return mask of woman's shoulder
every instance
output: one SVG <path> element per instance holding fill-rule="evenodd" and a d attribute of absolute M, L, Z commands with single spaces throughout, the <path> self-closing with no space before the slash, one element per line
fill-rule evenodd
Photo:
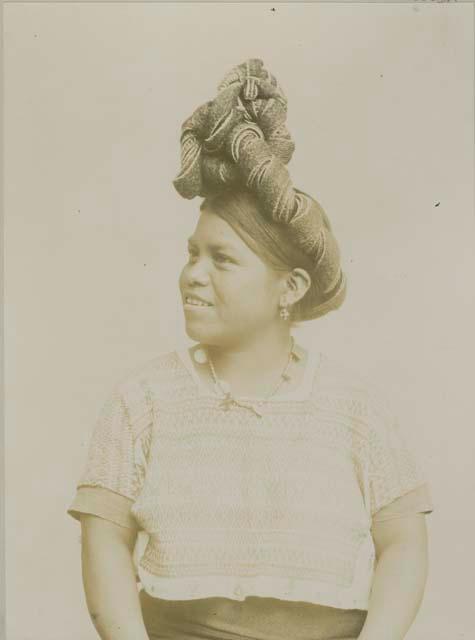
<path fill-rule="evenodd" d="M 313 395 L 321 402 L 325 400 L 358 417 L 380 416 L 390 418 L 392 411 L 391 402 L 382 380 L 377 381 L 374 374 L 368 373 L 363 366 L 353 360 L 346 360 L 342 357 L 329 351 L 316 351 L 317 365 L 313 382 Z"/>
<path fill-rule="evenodd" d="M 315 382 L 318 386 L 319 384 L 334 385 L 335 389 L 339 389 L 341 392 L 346 391 L 355 393 L 360 392 L 364 393 L 374 387 L 374 382 L 371 377 L 358 363 L 353 360 L 346 360 L 341 356 L 329 351 L 310 348 L 315 354 L 317 362 L 317 368 Z"/>
<path fill-rule="evenodd" d="M 127 367 L 116 380 L 116 388 L 125 398 L 143 402 L 151 397 L 164 392 L 186 382 L 186 371 L 184 367 L 179 348 L 175 348 L 160 351 Z"/>

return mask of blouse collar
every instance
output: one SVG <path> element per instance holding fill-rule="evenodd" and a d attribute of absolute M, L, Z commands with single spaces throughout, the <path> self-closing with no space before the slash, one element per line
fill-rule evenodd
<path fill-rule="evenodd" d="M 285 392 L 280 392 L 268 399 L 261 396 L 245 395 L 240 395 L 237 399 L 245 401 L 264 402 L 269 402 L 293 400 L 304 400 L 308 398 L 311 392 L 315 373 L 321 360 L 321 353 L 309 347 L 307 360 L 302 378 L 297 388 L 291 391 Z M 180 361 L 191 376 L 201 396 L 216 396 L 211 386 L 208 387 L 201 379 L 196 371 L 191 355 L 188 348 L 177 348 L 175 351 Z"/>

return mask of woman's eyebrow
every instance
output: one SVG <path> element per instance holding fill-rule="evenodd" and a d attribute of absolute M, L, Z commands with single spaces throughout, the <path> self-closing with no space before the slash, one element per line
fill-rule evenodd
<path fill-rule="evenodd" d="M 228 251 L 235 252 L 236 248 L 232 246 L 234 245 L 223 243 L 215 242 L 213 243 L 209 243 L 207 246 L 210 250 L 215 251 Z M 193 237 L 189 237 L 191 238 L 188 238 L 188 243 L 192 245 L 196 245 L 197 244 Z"/>

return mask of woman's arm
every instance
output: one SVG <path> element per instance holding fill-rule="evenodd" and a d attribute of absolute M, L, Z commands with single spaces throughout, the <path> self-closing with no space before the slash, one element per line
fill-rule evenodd
<path fill-rule="evenodd" d="M 136 531 L 119 525 L 94 515 L 81 514 L 82 548 L 82 573 L 87 605 L 92 620 L 101 640 L 149 640 L 142 616 L 133 561 L 133 551 L 136 538 Z"/>
<path fill-rule="evenodd" d="M 424 515 L 420 513 L 412 515 L 374 523 L 372 531 L 376 554 L 376 565 L 367 616 L 358 640 L 403 640 L 416 616 L 423 597 L 428 571 L 427 529 Z"/>

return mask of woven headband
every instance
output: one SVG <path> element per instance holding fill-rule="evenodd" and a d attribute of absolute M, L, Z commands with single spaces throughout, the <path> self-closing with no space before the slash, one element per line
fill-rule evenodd
<path fill-rule="evenodd" d="M 181 171 L 172 183 L 183 198 L 208 197 L 220 189 L 243 185 L 255 194 L 263 214 L 270 221 L 287 225 L 291 239 L 311 260 L 318 280 L 323 312 L 338 307 L 344 297 L 346 282 L 341 269 L 339 249 L 327 217 L 321 205 L 307 194 L 293 187 L 286 165 L 292 157 L 295 146 L 286 125 L 287 99 L 273 75 L 264 69 L 262 60 L 253 58 L 233 68 L 218 85 L 218 93 L 214 99 L 203 104 L 183 123 L 181 130 Z M 315 310 L 314 317 L 322 314 Z"/>

